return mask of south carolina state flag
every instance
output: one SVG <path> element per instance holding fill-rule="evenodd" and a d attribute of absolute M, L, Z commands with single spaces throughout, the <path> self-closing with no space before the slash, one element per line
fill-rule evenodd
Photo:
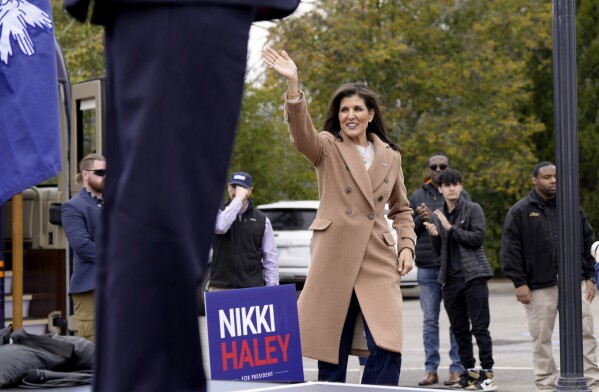
<path fill-rule="evenodd" d="M 60 136 L 57 71 L 54 32 L 50 0 L 0 0 L 0 205 L 9 199 L 14 195 L 54 176 L 61 170 Z"/>

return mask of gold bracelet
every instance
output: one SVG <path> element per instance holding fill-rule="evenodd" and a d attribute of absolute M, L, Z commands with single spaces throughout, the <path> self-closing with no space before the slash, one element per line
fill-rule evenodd
<path fill-rule="evenodd" d="M 293 100 L 299 97 L 300 95 L 301 97 L 301 92 L 296 93 L 298 94 L 291 95 L 288 91 L 286 94 L 288 100 Z"/>

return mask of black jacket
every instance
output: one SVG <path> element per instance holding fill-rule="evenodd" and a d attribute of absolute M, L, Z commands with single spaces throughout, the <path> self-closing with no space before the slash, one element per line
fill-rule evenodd
<path fill-rule="evenodd" d="M 511 280 L 516 288 L 526 284 L 531 290 L 549 287 L 557 285 L 557 244 L 553 233 L 552 226 L 546 211 L 548 207 L 545 202 L 533 189 L 528 195 L 516 203 L 508 212 L 503 229 L 500 257 L 501 264 L 505 276 Z M 581 230 L 581 246 L 578 250 L 581 257 L 581 280 L 594 278 L 594 259 L 589 252 L 595 237 L 593 229 L 581 208 L 580 212 Z"/>
<path fill-rule="evenodd" d="M 438 278 L 439 284 L 444 284 L 446 280 L 446 274 L 448 259 L 448 241 L 456 241 L 458 246 L 460 262 L 464 276 L 465 282 L 478 278 L 484 278 L 489 279 L 493 277 L 493 273 L 484 251 L 483 246 L 486 228 L 486 220 L 482 208 L 477 204 L 460 198 L 456 206 L 455 214 L 456 214 L 455 224 L 447 231 L 442 228 L 439 220 L 434 217 L 431 220 L 435 223 L 440 234 L 435 237 L 430 237 L 433 251 L 440 256 L 441 263 L 441 267 Z"/>
<path fill-rule="evenodd" d="M 414 192 L 409 199 L 410 205 L 414 212 L 413 216 L 415 227 L 414 229 L 417 235 L 417 240 L 415 248 L 415 263 L 418 268 L 440 267 L 441 263 L 439 256 L 435 255 L 432 249 L 430 239 L 428 232 L 424 226 L 423 221 L 417 212 L 416 208 L 423 203 L 432 211 L 443 208 L 444 202 L 444 196 L 439 192 L 438 188 L 431 184 L 430 178 L 427 178 L 421 188 Z M 461 198 L 470 201 L 470 197 L 466 191 L 462 190 Z"/>

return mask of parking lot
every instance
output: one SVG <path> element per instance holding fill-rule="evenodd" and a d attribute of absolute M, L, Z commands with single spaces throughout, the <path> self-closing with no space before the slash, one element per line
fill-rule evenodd
<path fill-rule="evenodd" d="M 523 306 L 516 301 L 512 284 L 504 280 L 491 280 L 490 284 L 491 332 L 494 345 L 495 373 L 500 391 L 526 392 L 536 391 L 533 385 L 532 358 L 532 348 Z M 417 387 L 424 373 L 424 354 L 422 344 L 422 314 L 419 303 L 417 287 L 404 290 L 404 350 L 400 386 Z M 439 370 L 439 379 L 444 380 L 448 371 L 448 322 L 446 314 L 442 310 L 441 321 L 441 366 Z M 317 377 L 317 366 L 315 360 L 304 358 L 304 373 L 306 381 L 315 381 Z M 359 383 L 360 367 L 356 357 L 351 357 L 348 372 L 348 383 Z M 202 317 L 201 324 L 202 343 L 204 352 L 205 367 L 208 368 L 208 355 L 205 328 L 205 321 Z M 557 325 L 553 336 L 554 346 L 554 356 L 559 367 L 559 329 Z M 592 303 L 595 317 L 595 337 L 599 334 L 597 317 L 599 317 L 599 300 Z M 441 383 L 433 386 L 440 389 L 446 388 Z"/>

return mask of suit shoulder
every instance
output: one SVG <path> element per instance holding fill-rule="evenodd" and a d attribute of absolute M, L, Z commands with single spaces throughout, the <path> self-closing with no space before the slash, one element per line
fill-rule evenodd
<path fill-rule="evenodd" d="M 80 193 L 77 193 L 77 194 L 68 200 L 64 203 L 63 202 L 62 208 L 67 207 L 75 207 L 83 201 L 83 200 Z"/>

